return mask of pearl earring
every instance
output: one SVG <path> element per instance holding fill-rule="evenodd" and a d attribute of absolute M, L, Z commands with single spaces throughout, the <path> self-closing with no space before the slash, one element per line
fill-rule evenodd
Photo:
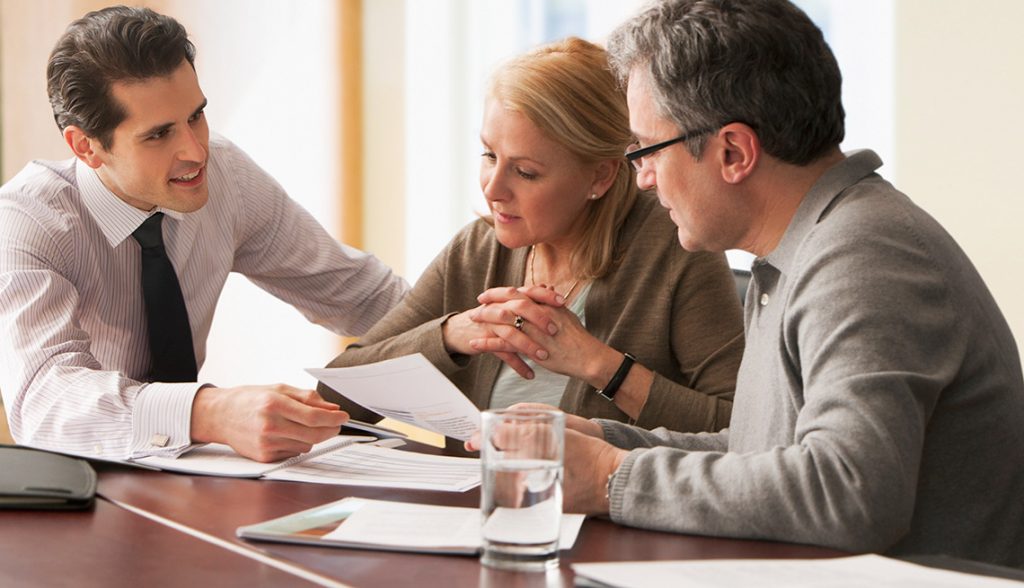
<path fill-rule="evenodd" d="M 590 199 L 593 200 L 597 200 L 599 197 L 596 193 L 592 193 L 590 196 Z"/>

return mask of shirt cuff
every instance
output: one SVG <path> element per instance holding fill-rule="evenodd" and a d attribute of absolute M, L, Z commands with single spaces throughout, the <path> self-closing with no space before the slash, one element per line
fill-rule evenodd
<path fill-rule="evenodd" d="M 137 458 L 155 455 L 166 457 L 177 457 L 191 446 L 190 426 L 193 400 L 199 389 L 206 384 L 194 383 L 151 383 L 143 386 L 136 399 L 132 415 L 132 436 L 129 458 Z"/>

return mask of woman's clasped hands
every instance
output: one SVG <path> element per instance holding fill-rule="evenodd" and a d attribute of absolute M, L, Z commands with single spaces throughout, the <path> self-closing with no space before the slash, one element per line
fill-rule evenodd
<path fill-rule="evenodd" d="M 533 378 L 533 372 L 521 358 L 528 357 L 552 372 L 588 380 L 588 362 L 597 358 L 602 350 L 613 351 L 588 332 L 574 313 L 565 307 L 565 299 L 551 287 L 539 286 L 489 288 L 477 297 L 481 305 L 470 311 L 468 317 L 477 325 L 482 327 L 480 336 L 470 339 L 469 345 L 477 353 L 493 353 L 525 378 Z"/>

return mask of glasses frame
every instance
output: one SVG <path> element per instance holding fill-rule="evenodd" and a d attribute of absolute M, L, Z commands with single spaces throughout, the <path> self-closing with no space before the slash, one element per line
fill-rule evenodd
<path fill-rule="evenodd" d="M 672 145 L 689 140 L 714 131 L 716 129 L 710 128 L 705 128 L 682 134 L 674 138 L 642 148 L 626 152 L 625 157 L 633 166 L 639 172 L 643 165 L 642 159 Z"/>

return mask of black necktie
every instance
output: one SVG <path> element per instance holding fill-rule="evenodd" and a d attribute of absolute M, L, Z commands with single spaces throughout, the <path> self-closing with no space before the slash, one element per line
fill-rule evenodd
<path fill-rule="evenodd" d="M 197 378 L 197 370 L 189 321 L 187 310 L 175 270 L 165 251 L 162 235 L 163 212 L 152 215 L 131 234 L 141 246 L 141 276 L 152 362 L 150 381 L 171 382 L 194 382 Z"/>

